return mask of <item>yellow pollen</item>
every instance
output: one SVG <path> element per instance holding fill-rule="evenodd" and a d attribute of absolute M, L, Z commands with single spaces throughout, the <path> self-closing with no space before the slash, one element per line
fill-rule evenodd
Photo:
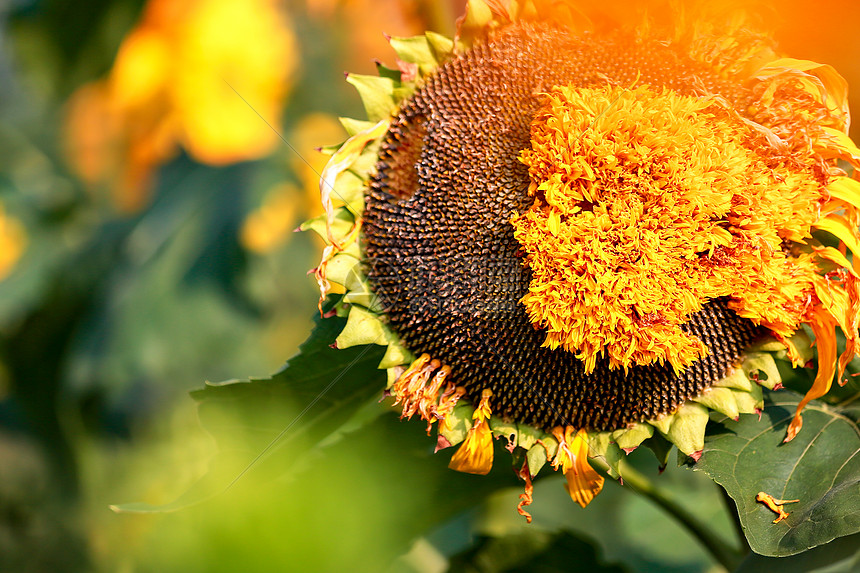
<path fill-rule="evenodd" d="M 544 104 L 532 121 L 531 148 L 523 151 L 520 159 L 529 167 L 532 208 L 512 218 L 516 240 L 522 245 L 532 276 L 529 292 L 522 300 L 532 323 L 546 331 L 545 346 L 574 352 L 591 372 L 599 356 L 605 356 L 613 369 L 668 361 L 678 372 L 709 352 L 703 342 L 680 328 L 712 298 L 731 297 L 730 306 L 740 315 L 787 337 L 801 325 L 812 292 L 816 267 L 811 254 L 788 253 L 783 245 L 806 240 L 828 194 L 815 176 L 813 165 L 774 145 L 754 123 L 742 119 L 718 99 L 679 95 L 672 91 L 644 86 L 633 89 L 556 87 L 544 97 Z"/>

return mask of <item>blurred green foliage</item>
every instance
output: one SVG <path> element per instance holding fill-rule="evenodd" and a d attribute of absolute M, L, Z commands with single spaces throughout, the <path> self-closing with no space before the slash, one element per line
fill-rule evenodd
<path fill-rule="evenodd" d="M 648 571 L 693 572 L 718 568 L 696 540 L 646 499 L 611 483 L 585 511 L 573 506 L 556 477 L 537 482 L 531 527 L 514 510 L 520 490 L 512 472 L 500 463 L 488 479 L 449 472 L 446 452 L 435 455 L 420 423 L 401 422 L 368 391 L 343 420 L 349 422 L 326 441 L 305 436 L 281 444 L 258 465 L 252 462 L 308 403 L 306 395 L 281 393 L 277 401 L 257 395 L 233 408 L 234 389 L 209 388 L 200 413 L 187 394 L 209 381 L 269 376 L 310 332 L 317 291 L 305 272 L 316 264 L 319 245 L 306 233 L 262 254 L 249 252 L 239 243 L 242 224 L 277 182 L 293 182 L 300 204 L 303 179 L 291 148 L 285 145 L 265 159 L 222 167 L 206 166 L 183 154 L 161 167 L 147 206 L 133 213 L 118 213 L 107 195 L 89 190 L 69 166 L 63 124 L 68 98 L 82 85 L 108 73 L 120 44 L 143 10 L 143 0 L 10 0 L 0 3 L 0 204 L 26 228 L 27 248 L 11 274 L 0 282 L 0 570 L 21 572 L 88 571 L 446 571 Z M 309 112 L 360 117 L 360 101 L 340 75 L 357 57 L 346 40 L 351 22 L 336 14 L 328 19 L 312 15 L 304 2 L 285 2 L 301 51 L 301 66 L 281 121 L 288 136 Z M 670 466 L 660 484 L 676 492 L 684 505 L 728 539 L 737 540 L 720 491 L 705 476 Z M 213 496 L 171 513 L 113 513 L 109 505 L 132 501 L 164 506 L 214 480 Z M 413 11 L 426 23 L 452 22 L 458 1 L 445 11 L 423 2 Z M 632 463 L 649 475 L 658 473 L 654 459 L 638 451 Z M 847 537 L 839 546 L 840 563 L 857 564 Z M 295 227 L 304 216 L 300 208 L 292 216 Z M 755 571 L 753 556 L 742 566 Z"/>

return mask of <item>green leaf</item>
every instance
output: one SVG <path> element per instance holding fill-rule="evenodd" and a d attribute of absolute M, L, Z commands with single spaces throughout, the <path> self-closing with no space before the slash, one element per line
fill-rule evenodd
<path fill-rule="evenodd" d="M 213 435 L 220 449 L 208 474 L 177 500 L 162 507 L 139 503 L 115 506 L 114 510 L 137 512 L 170 511 L 198 503 L 224 492 L 249 470 L 265 471 L 275 476 L 289 472 L 323 441 L 328 440 L 368 402 L 385 389 L 385 374 L 376 368 L 384 352 L 384 347 L 372 345 L 335 350 L 331 346 L 347 321 L 337 316 L 323 319 L 317 317 L 315 328 L 296 356 L 271 378 L 227 381 L 211 384 L 191 394 L 199 403 L 199 414 L 202 426 Z M 324 311 L 334 306 L 330 300 Z"/>
<path fill-rule="evenodd" d="M 860 532 L 860 430 L 857 423 L 860 405 L 829 406 L 815 400 L 803 410 L 803 428 L 792 442 L 782 444 L 786 429 L 802 396 L 788 390 L 776 393 L 767 392 L 761 422 L 753 415 L 744 415 L 737 421 L 721 417 L 709 426 L 703 454 L 694 469 L 705 473 L 725 488 L 736 504 L 745 534 L 753 551 L 762 555 L 776 557 L 793 555 L 826 543 L 836 538 Z M 760 491 L 782 500 L 800 499 L 797 503 L 786 504 L 785 509 L 791 516 L 778 523 L 772 523 L 777 515 L 755 499 Z"/>
<path fill-rule="evenodd" d="M 766 557 L 752 553 L 745 559 L 734 573 L 757 573 L 763 571 L 780 571 L 780 573 L 853 573 L 860 570 L 860 533 L 850 536 L 839 538 L 825 545 L 794 556 L 780 558 Z"/>

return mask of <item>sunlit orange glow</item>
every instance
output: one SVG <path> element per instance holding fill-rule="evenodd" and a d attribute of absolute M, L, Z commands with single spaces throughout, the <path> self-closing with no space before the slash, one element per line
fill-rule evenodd
<path fill-rule="evenodd" d="M 277 130 L 296 63 L 296 45 L 287 17 L 273 0 L 150 0 L 137 26 L 128 34 L 119 49 L 112 69 L 106 79 L 81 87 L 69 100 L 66 123 L 69 158 L 81 177 L 91 186 L 110 185 L 118 209 L 131 212 L 145 204 L 153 170 L 176 154 L 180 146 L 195 160 L 216 166 L 259 158 L 271 153 L 280 140 L 268 122 Z"/>

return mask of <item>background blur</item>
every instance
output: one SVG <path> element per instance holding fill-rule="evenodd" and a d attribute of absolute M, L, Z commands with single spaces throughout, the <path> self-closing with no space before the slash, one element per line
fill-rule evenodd
<path fill-rule="evenodd" d="M 217 446 L 198 421 L 198 407 L 187 393 L 209 381 L 269 375 L 280 367 L 308 334 L 318 295 L 307 270 L 316 265 L 320 245 L 311 234 L 292 232 L 302 221 L 319 213 L 317 175 L 326 160 L 315 148 L 344 140 L 337 116 L 362 117 L 362 107 L 342 72 L 375 73 L 375 58 L 396 67 L 383 33 L 404 37 L 429 29 L 451 35 L 463 1 L 381 0 L 0 0 L 0 571 L 238 571 L 305 570 L 482 571 L 513 570 L 525 554 L 551 572 L 555 553 L 587 570 L 703 571 L 717 567 L 694 541 L 646 501 L 611 484 L 586 511 L 573 505 L 555 477 L 537 483 L 534 526 L 526 528 L 513 510 L 518 492 L 510 474 L 481 479 L 448 472 L 445 459 L 431 457 L 419 423 L 407 425 L 386 414 L 313 456 L 286 478 L 271 468 L 245 474 L 225 494 L 174 513 L 135 514 L 111 512 L 110 504 L 138 501 L 165 505 L 185 493 L 208 470 Z M 856 2 L 811 3 L 789 0 L 772 13 L 782 48 L 791 56 L 831 63 L 855 86 L 860 86 L 860 42 L 854 34 L 860 11 Z M 719 493 L 706 477 L 670 467 L 662 483 L 681 491 L 697 511 L 721 520 Z M 218 423 L 233 432 L 227 407 Z M 236 436 L 254 433 L 244 426 Z"/>

